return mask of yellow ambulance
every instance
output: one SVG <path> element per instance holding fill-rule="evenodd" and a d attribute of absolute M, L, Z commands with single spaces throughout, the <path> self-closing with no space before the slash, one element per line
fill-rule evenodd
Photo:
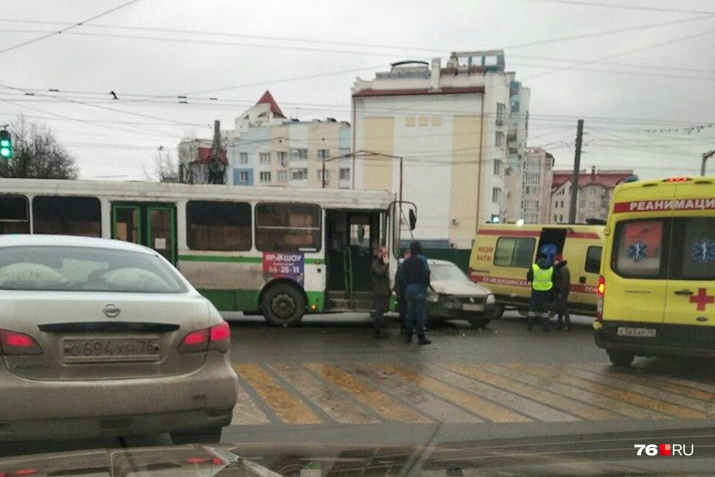
<path fill-rule="evenodd" d="M 615 189 L 605 232 L 606 238 L 598 290 L 597 316 L 594 324 L 596 345 L 605 349 L 612 363 L 617 366 L 629 366 L 636 356 L 682 355 L 715 357 L 715 177 L 694 177 L 638 181 L 620 185 Z"/>
<path fill-rule="evenodd" d="M 568 301 L 569 309 L 572 313 L 594 315 L 596 310 L 596 298 L 595 291 L 599 276 L 603 243 L 603 225 L 546 225 L 486 224 L 479 227 L 474 241 L 469 264 L 469 276 L 475 282 L 488 288 L 494 293 L 497 304 L 495 314 L 492 319 L 500 317 L 505 309 L 516 309 L 525 313 L 528 309 L 531 292 L 530 283 L 526 281 L 526 273 L 533 263 L 538 252 L 544 252 L 552 258 L 559 253 L 567 261 L 571 277 L 571 289 Z"/>

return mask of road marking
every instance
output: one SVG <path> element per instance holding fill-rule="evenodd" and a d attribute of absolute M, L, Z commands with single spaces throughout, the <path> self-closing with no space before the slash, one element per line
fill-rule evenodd
<path fill-rule="evenodd" d="M 413 423 L 431 423 L 429 419 L 405 406 L 371 386 L 366 384 L 333 365 L 317 363 L 309 363 L 305 366 L 318 374 L 332 384 L 344 390 L 361 403 L 374 411 L 388 421 L 397 421 Z"/>
<path fill-rule="evenodd" d="M 570 370 L 566 367 L 557 367 L 560 371 L 556 379 L 560 382 L 591 391 L 591 392 L 609 397 L 635 405 L 641 408 L 648 408 L 663 414 L 681 418 L 703 418 L 708 417 L 707 414 L 689 409 L 638 393 L 613 388 L 580 378 L 569 374 Z M 541 367 L 519 363 L 514 366 L 525 371 L 542 375 L 551 373 L 551 370 L 545 370 Z"/>
<path fill-rule="evenodd" d="M 558 376 L 548 372 L 531 374 L 515 367 L 515 363 L 484 363 L 483 367 L 488 371 L 543 389 L 547 389 L 550 391 L 569 398 L 586 403 L 596 408 L 602 408 L 614 413 L 618 413 L 625 418 L 636 419 L 663 419 L 667 416 L 614 399 L 569 385 L 558 382 Z"/>
<path fill-rule="evenodd" d="M 609 420 L 622 419 L 622 416 L 597 408 L 590 404 L 574 399 L 531 385 L 486 371 L 482 365 L 476 366 L 469 366 L 458 364 L 445 364 L 444 367 L 453 371 L 501 388 L 564 411 L 585 420 Z"/>
<path fill-rule="evenodd" d="M 398 379 L 394 376 L 379 370 L 379 366 L 350 364 L 351 365 L 340 365 L 341 369 L 357 376 L 374 387 L 386 390 L 392 395 L 439 422 L 450 423 L 484 423 L 478 417 L 422 389 Z"/>
<path fill-rule="evenodd" d="M 641 370 L 637 368 L 626 370 L 620 370 L 610 365 L 603 365 L 592 363 L 580 363 L 578 366 L 583 369 L 601 372 L 602 374 L 618 378 L 626 382 L 636 382 L 643 385 L 665 390 L 673 393 L 682 395 L 707 402 L 711 402 L 715 401 L 715 388 L 702 383 L 689 381 L 665 376 L 654 376 L 638 374 Z"/>
<path fill-rule="evenodd" d="M 332 389 L 328 384 L 314 376 L 306 369 L 296 364 L 281 363 L 267 365 L 273 370 L 337 422 L 348 424 L 373 424 L 382 422 L 363 408 L 359 404 L 343 395 L 336 389 Z"/>
<path fill-rule="evenodd" d="M 308 405 L 299 398 L 281 388 L 274 378 L 257 364 L 234 364 L 234 368 L 241 378 L 247 381 L 277 416 L 281 421 L 291 424 L 319 424 L 321 421 L 309 407 Z"/>
<path fill-rule="evenodd" d="M 517 413 L 506 407 L 500 405 L 481 397 L 448 385 L 438 380 L 419 374 L 410 371 L 403 367 L 391 365 L 381 366 L 385 371 L 395 375 L 413 384 L 423 388 L 470 411 L 487 420 L 494 422 L 528 422 L 533 420 L 523 415 Z"/>
<path fill-rule="evenodd" d="M 238 388 L 237 402 L 233 410 L 233 415 L 231 425 L 257 425 L 269 423 L 269 420 L 265 413 L 263 413 L 255 402 L 240 384 Z"/>
<path fill-rule="evenodd" d="M 573 373 L 577 377 L 607 385 L 618 389 L 622 389 L 646 395 L 679 406 L 683 406 L 690 409 L 701 412 L 708 417 L 713 415 L 713 406 L 711 401 L 706 402 L 664 389 L 655 387 L 652 385 L 644 385 L 634 379 L 629 381 L 624 380 L 610 374 L 610 372 L 599 372 L 586 369 L 576 366 Z"/>

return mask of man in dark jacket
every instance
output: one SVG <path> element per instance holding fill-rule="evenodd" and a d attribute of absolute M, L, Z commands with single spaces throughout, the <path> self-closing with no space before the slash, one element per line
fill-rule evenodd
<path fill-rule="evenodd" d="M 406 287 L 403 269 L 403 262 L 398 265 L 395 277 L 393 290 L 395 291 L 397 300 L 397 306 L 399 314 L 400 326 L 400 333 L 403 334 L 406 326 L 407 304 Z M 407 260 L 411 255 L 410 250 L 409 249 L 405 251 L 404 260 Z"/>
<path fill-rule="evenodd" d="M 527 281 L 531 282 L 532 293 L 531 294 L 530 305 L 527 317 L 527 329 L 531 331 L 537 319 L 541 321 L 545 332 L 550 332 L 549 319 L 549 310 L 552 296 L 554 268 L 551 262 L 544 253 L 539 253 L 535 262 L 530 268 L 527 273 Z"/>
<path fill-rule="evenodd" d="M 426 317 L 426 304 L 427 290 L 430 285 L 430 270 L 426 259 L 423 254 L 421 244 L 416 241 L 411 243 L 410 248 L 411 256 L 403 262 L 403 271 L 406 288 L 407 302 L 408 306 L 404 339 L 405 343 L 411 343 L 413 330 L 416 328 L 418 339 L 418 345 L 427 345 L 432 343 L 425 336 L 425 332 L 424 325 Z"/>
<path fill-rule="evenodd" d="M 374 315 L 374 323 L 375 337 L 379 339 L 384 339 L 388 338 L 388 334 L 384 329 L 384 315 L 388 308 L 389 300 L 391 295 L 389 273 L 389 253 L 386 247 L 376 247 L 375 256 L 371 265 L 371 270 L 373 286 L 375 310 Z"/>
<path fill-rule="evenodd" d="M 557 316 L 556 329 L 562 329 L 562 325 L 565 331 L 570 331 L 571 322 L 568 307 L 568 298 L 570 290 L 570 272 L 567 265 L 567 261 L 564 261 L 560 254 L 556 258 L 554 269 L 554 306 Z"/>

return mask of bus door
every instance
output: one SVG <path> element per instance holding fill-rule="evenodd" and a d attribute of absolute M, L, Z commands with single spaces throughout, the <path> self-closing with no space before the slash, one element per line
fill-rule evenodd
<path fill-rule="evenodd" d="M 153 249 L 169 260 L 172 264 L 176 263 L 177 248 L 176 241 L 176 205 L 169 203 L 155 203 L 113 202 L 112 207 L 112 238 L 144 245 Z"/>
<path fill-rule="evenodd" d="M 345 291 L 346 297 L 351 299 L 354 292 L 370 292 L 372 288 L 371 267 L 373 247 L 380 244 L 380 212 L 357 212 L 333 211 L 327 210 L 326 216 L 327 233 L 326 237 L 327 249 L 327 279 L 328 291 Z"/>

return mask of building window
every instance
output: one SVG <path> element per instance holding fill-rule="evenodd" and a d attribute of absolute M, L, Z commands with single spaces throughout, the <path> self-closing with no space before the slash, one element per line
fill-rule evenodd
<path fill-rule="evenodd" d="M 497 131 L 495 135 L 495 146 L 498 147 L 503 147 L 504 145 L 504 133 L 500 131 Z"/>
<path fill-rule="evenodd" d="M 251 207 L 249 203 L 235 202 L 201 201 L 189 201 L 186 206 L 187 236 L 188 247 L 193 250 L 222 251 L 245 251 L 251 249 Z"/>
<path fill-rule="evenodd" d="M 259 178 L 260 182 L 265 183 L 270 183 L 271 181 L 271 172 L 263 171 L 262 170 L 259 174 Z"/>
<path fill-rule="evenodd" d="M 57 234 L 96 237 L 101 237 L 101 207 L 99 199 L 92 197 L 70 197 L 48 196 L 38 196 L 33 199 L 32 204 L 33 225 L 34 233 L 39 234 Z"/>
<path fill-rule="evenodd" d="M 295 169 L 291 169 L 291 180 L 307 180 L 308 178 L 308 169 L 306 168 L 293 168 Z"/>
<path fill-rule="evenodd" d="M 340 180 L 350 180 L 351 176 L 350 172 L 350 168 L 340 168 L 339 172 L 339 176 Z"/>
<path fill-rule="evenodd" d="M 502 161 L 498 159 L 495 159 L 494 162 L 494 175 L 498 175 L 497 176 L 501 175 Z"/>
<path fill-rule="evenodd" d="M 317 152 L 317 156 L 318 160 L 323 161 L 329 158 L 329 150 L 327 149 L 319 149 Z"/>
<path fill-rule="evenodd" d="M 317 179 L 322 182 L 323 178 L 323 173 L 322 169 L 318 169 L 317 172 Z M 326 170 L 325 173 L 325 180 L 328 181 L 330 180 L 330 170 Z"/>
<path fill-rule="evenodd" d="M 288 176 L 287 171 L 283 170 L 281 171 L 277 171 L 277 182 L 287 182 L 288 178 Z"/>
<path fill-rule="evenodd" d="M 249 180 L 249 173 L 246 171 L 243 171 L 239 172 L 239 181 L 242 182 L 248 182 Z"/>
<path fill-rule="evenodd" d="M 246 152 L 241 152 L 239 155 L 239 163 L 242 164 L 247 164 L 248 162 L 248 153 Z"/>
<path fill-rule="evenodd" d="M 500 203 L 501 202 L 502 194 L 502 190 L 499 188 L 493 188 L 492 191 L 492 201 L 496 203 Z"/>
<path fill-rule="evenodd" d="M 270 164 L 271 160 L 271 153 L 260 153 L 259 156 L 259 162 L 262 164 Z"/>
<path fill-rule="evenodd" d="M 282 166 L 286 166 L 288 161 L 288 156 L 287 152 L 279 152 L 277 153 L 278 163 Z"/>
<path fill-rule="evenodd" d="M 496 122 L 497 125 L 502 125 L 503 123 L 506 107 L 504 103 L 497 103 L 497 107 Z"/>
<path fill-rule="evenodd" d="M 265 203 L 256 205 L 256 249 L 263 251 L 316 251 L 320 250 L 321 241 L 320 206 L 311 204 Z"/>
<path fill-rule="evenodd" d="M 295 148 L 290 150 L 291 158 L 292 161 L 297 160 L 307 160 L 308 158 L 308 149 L 302 148 Z"/>

